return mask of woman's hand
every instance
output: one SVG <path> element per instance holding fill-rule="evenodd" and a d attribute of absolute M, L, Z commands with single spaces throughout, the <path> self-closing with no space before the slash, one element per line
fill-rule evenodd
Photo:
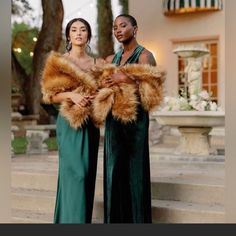
<path fill-rule="evenodd" d="M 71 92 L 70 97 L 68 98 L 72 99 L 70 100 L 80 107 L 85 107 L 91 104 L 92 100 L 94 99 L 95 95 L 85 96 L 80 95 L 82 94 Z"/>
<path fill-rule="evenodd" d="M 103 85 L 106 87 L 110 87 L 114 85 L 116 85 L 122 83 L 132 83 L 133 85 L 134 81 L 133 80 L 129 78 L 126 74 L 120 71 L 117 72 L 108 77 L 104 80 Z"/>

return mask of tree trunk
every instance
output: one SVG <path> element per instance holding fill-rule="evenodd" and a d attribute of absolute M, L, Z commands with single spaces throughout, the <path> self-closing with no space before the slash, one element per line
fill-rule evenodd
<path fill-rule="evenodd" d="M 104 58 L 114 53 L 113 44 L 112 30 L 113 22 L 113 16 L 112 12 L 111 1 L 109 0 L 99 0 L 98 2 L 97 0 L 98 18 L 98 53 L 100 57 Z"/>
<path fill-rule="evenodd" d="M 49 0 L 42 0 L 43 16 L 43 21 L 41 30 L 34 50 L 33 67 L 33 71 L 31 79 L 29 82 L 30 93 L 27 98 L 30 114 L 41 115 L 41 105 L 40 105 L 42 97 L 40 84 L 41 76 L 41 72 L 44 66 L 44 64 L 47 54 L 52 50 L 58 51 L 62 37 L 62 25 L 64 13 L 63 5 L 62 0 L 53 1 L 53 0 L 47 1 Z"/>
<path fill-rule="evenodd" d="M 119 2 L 122 8 L 121 13 L 122 14 L 128 14 L 129 12 L 129 6 L 128 2 L 130 1 L 127 0 L 119 0 Z"/>

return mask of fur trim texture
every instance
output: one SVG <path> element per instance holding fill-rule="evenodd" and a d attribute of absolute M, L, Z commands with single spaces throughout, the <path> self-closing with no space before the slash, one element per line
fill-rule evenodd
<path fill-rule="evenodd" d="M 79 69 L 75 64 L 65 57 L 60 54 L 56 52 L 52 51 L 49 55 L 46 60 L 45 66 L 42 73 L 41 89 L 43 96 L 43 101 L 46 103 L 52 103 L 52 97 L 58 93 L 63 92 L 70 91 L 74 91 L 79 93 L 82 95 L 89 95 L 93 93 L 97 90 L 97 84 L 93 77 L 89 74 Z M 90 115 L 92 110 L 91 106 L 80 108 L 71 101 L 67 100 L 61 103 L 60 110 L 61 114 L 67 119 L 72 127 L 77 128 L 81 127 Z"/>
<path fill-rule="evenodd" d="M 145 111 L 149 111 L 153 109 L 159 105 L 163 98 L 163 84 L 165 77 L 165 71 L 159 67 L 155 66 L 140 64 L 128 64 L 122 67 L 118 67 L 113 64 L 107 64 L 99 68 L 97 67 L 93 69 L 93 75 L 97 78 L 100 89 L 97 96 L 95 97 L 93 111 L 93 116 L 96 121 L 96 123 L 101 125 L 104 121 L 110 110 L 111 110 L 113 117 L 125 123 L 130 122 L 135 120 L 137 115 L 137 106 L 140 102 Z M 102 81 L 108 76 L 120 70 L 125 73 L 129 76 L 135 76 L 139 83 L 138 90 L 137 94 L 137 86 L 134 84 L 121 83 L 118 85 L 113 86 L 109 88 L 102 88 Z M 137 95 L 139 93 L 140 101 Z"/>
<path fill-rule="evenodd" d="M 161 67 L 157 66 L 153 66 L 146 64 L 128 64 L 122 68 L 120 69 L 129 76 L 129 75 L 133 76 L 138 80 L 139 84 L 138 91 L 140 95 L 141 103 L 142 107 L 147 111 L 150 111 L 159 106 L 163 98 L 163 85 L 165 78 L 166 73 Z"/>

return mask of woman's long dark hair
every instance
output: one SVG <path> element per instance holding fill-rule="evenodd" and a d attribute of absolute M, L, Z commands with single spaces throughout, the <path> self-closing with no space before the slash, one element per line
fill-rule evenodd
<path fill-rule="evenodd" d="M 87 42 L 89 43 L 91 39 L 92 35 L 91 31 L 91 27 L 90 25 L 85 19 L 81 18 L 75 18 L 71 20 L 67 23 L 65 32 L 66 38 L 66 50 L 69 51 L 70 51 L 72 47 L 70 43 L 69 36 L 70 29 L 72 24 L 77 21 L 78 21 L 82 22 L 85 26 L 88 32 L 88 38 Z M 90 48 L 89 45 L 88 47 Z"/>

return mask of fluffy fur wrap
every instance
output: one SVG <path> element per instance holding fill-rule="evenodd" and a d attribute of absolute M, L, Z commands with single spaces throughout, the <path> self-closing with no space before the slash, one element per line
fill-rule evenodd
<path fill-rule="evenodd" d="M 97 84 L 93 77 L 88 73 L 81 70 L 72 62 L 68 59 L 62 55 L 56 52 L 52 51 L 49 55 L 46 60 L 45 66 L 42 72 L 41 89 L 43 96 L 43 101 L 46 103 L 52 103 L 52 96 L 56 95 L 57 93 L 69 91 L 75 91 L 83 95 L 89 95 L 97 90 Z M 81 127 L 91 114 L 92 106 L 80 108 L 76 105 L 70 100 L 66 100 L 61 103 L 60 110 L 61 114 L 67 119 L 72 127 L 77 128 Z"/>
<path fill-rule="evenodd" d="M 93 116 L 98 124 L 102 125 L 106 117 L 110 110 L 111 110 L 113 117 L 119 120 L 124 123 L 135 121 L 137 114 L 137 105 L 141 103 L 143 110 L 150 111 L 156 107 L 160 104 L 163 98 L 163 83 L 165 79 L 165 71 L 158 66 L 153 66 L 146 64 L 128 64 L 122 67 L 118 67 L 112 64 L 107 64 L 99 68 L 97 67 L 93 69 L 93 74 L 98 80 L 98 84 L 100 88 L 98 93 L 93 102 Z M 120 83 L 119 85 L 115 85 L 109 88 L 102 87 L 102 81 L 108 76 L 118 71 L 120 70 L 129 76 L 134 76 L 138 81 L 138 87 L 134 84 Z"/>

